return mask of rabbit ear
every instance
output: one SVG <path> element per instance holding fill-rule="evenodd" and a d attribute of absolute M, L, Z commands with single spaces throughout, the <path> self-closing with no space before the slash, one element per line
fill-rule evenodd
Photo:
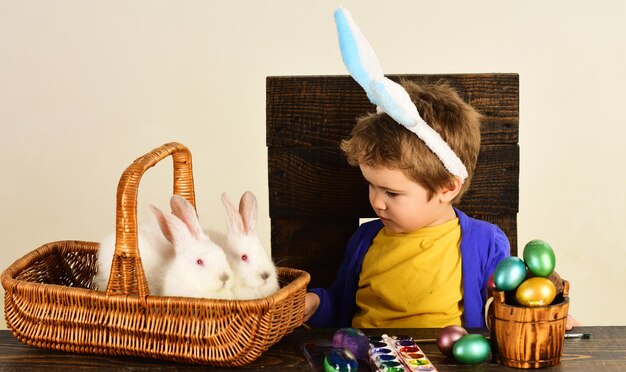
<path fill-rule="evenodd" d="M 338 8 L 334 14 L 342 58 L 346 67 L 354 79 L 365 91 L 368 97 L 373 104 L 377 105 L 379 110 L 388 114 L 398 122 L 407 127 L 411 127 L 423 121 L 415 105 L 404 88 L 398 84 L 385 77 L 376 54 L 356 23 L 355 23 L 350 14 L 345 8 Z"/>
<path fill-rule="evenodd" d="M 255 231 L 256 220 L 257 214 L 257 202 L 255 197 L 253 193 L 247 190 L 242 196 L 240 201 L 239 208 L 239 212 L 241 216 L 243 224 L 244 229 L 247 233 Z"/>
<path fill-rule="evenodd" d="M 154 205 L 150 205 L 150 208 L 157 221 L 160 228 L 166 239 L 171 243 L 173 243 L 173 236 L 166 218 L 162 211 Z"/>
<path fill-rule="evenodd" d="M 225 193 L 223 193 L 221 199 L 226 211 L 227 217 L 228 230 L 236 234 L 244 234 L 245 230 L 242 218 L 240 214 L 233 206 Z"/>
<path fill-rule="evenodd" d="M 377 104 L 370 85 L 371 81 L 384 77 L 383 72 L 378 59 L 372 48 L 356 23 L 355 23 L 350 14 L 345 8 L 337 8 L 334 14 L 335 21 L 337 29 L 341 55 L 345 65 L 354 79 L 365 91 L 368 97 L 372 103 Z"/>
<path fill-rule="evenodd" d="M 408 93 L 402 86 L 384 76 L 383 72 L 378 59 L 371 46 L 349 13 L 345 8 L 338 8 L 334 15 L 342 58 L 346 67 L 355 81 L 364 89 L 371 102 L 377 106 L 377 112 L 384 112 L 418 136 L 433 152 L 440 159 L 447 170 L 464 181 L 468 176 L 467 169 L 460 159 L 438 133 L 424 121 Z"/>
<path fill-rule="evenodd" d="M 178 195 L 173 195 L 170 201 L 170 205 L 174 216 L 178 217 L 186 226 L 189 231 L 194 237 L 198 239 L 204 236 L 204 233 L 198 219 L 196 211 L 192 204 L 186 199 Z"/>
<path fill-rule="evenodd" d="M 181 243 L 186 240 L 190 240 L 192 238 L 189 230 L 181 220 L 173 216 L 164 214 L 161 210 L 153 205 L 149 205 L 154 215 L 165 238 L 171 243 L 177 245 L 174 243 Z"/>

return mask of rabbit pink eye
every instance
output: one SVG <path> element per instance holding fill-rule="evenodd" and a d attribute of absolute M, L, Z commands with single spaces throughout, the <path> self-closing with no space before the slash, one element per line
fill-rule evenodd
<path fill-rule="evenodd" d="M 245 262 L 249 261 L 248 260 L 248 256 L 245 254 L 244 253 L 241 257 L 241 260 Z"/>
<path fill-rule="evenodd" d="M 196 261 L 197 265 L 202 266 L 204 266 L 204 261 L 201 259 L 197 259 Z"/>

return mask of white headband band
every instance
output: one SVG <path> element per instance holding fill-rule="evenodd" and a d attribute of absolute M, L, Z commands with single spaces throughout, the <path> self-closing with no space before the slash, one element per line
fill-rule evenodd
<path fill-rule="evenodd" d="M 464 181 L 468 175 L 466 167 L 446 142 L 442 139 L 440 135 L 422 119 L 416 107 L 406 90 L 400 85 L 385 77 L 379 62 L 373 50 L 347 10 L 339 7 L 334 14 L 338 35 L 340 48 L 343 61 L 354 80 L 365 90 L 370 101 L 377 106 L 377 111 L 385 113 L 417 135 L 441 161 L 446 169 L 454 175 L 459 177 Z"/>

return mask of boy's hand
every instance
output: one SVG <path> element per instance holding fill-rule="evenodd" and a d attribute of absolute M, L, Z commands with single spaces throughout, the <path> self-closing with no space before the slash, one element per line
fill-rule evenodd
<path fill-rule="evenodd" d="M 310 292 L 306 293 L 304 312 L 304 317 L 303 321 L 306 322 L 315 312 L 319 306 L 320 302 L 318 295 L 312 292 Z"/>
<path fill-rule="evenodd" d="M 566 330 L 571 330 L 573 327 L 582 326 L 582 323 L 581 323 L 575 319 L 575 318 L 568 314 L 568 316 L 566 324 Z"/>

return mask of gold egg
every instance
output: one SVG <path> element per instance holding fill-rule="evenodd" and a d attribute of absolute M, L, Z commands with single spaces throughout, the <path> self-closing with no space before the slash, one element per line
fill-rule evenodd
<path fill-rule="evenodd" d="M 546 306 L 551 304 L 556 295 L 556 289 L 553 283 L 549 279 L 542 277 L 533 277 L 526 280 L 520 284 L 516 291 L 516 298 L 519 303 L 524 306 L 534 307 L 539 306 Z"/>

